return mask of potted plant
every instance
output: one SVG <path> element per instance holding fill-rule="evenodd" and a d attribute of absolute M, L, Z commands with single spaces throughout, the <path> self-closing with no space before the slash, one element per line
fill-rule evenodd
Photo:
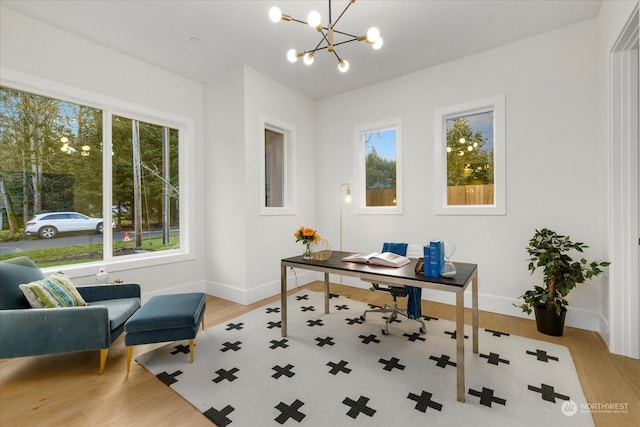
<path fill-rule="evenodd" d="M 513 304 L 529 314 L 535 310 L 537 330 L 548 335 L 562 336 L 568 302 L 566 298 L 570 291 L 580 284 L 602 273 L 604 268 L 608 266 L 611 262 L 601 261 L 588 262 L 585 258 L 575 261 L 567 254 L 571 251 L 583 252 L 588 246 L 581 242 L 572 242 L 569 236 L 560 235 L 549 229 L 544 228 L 540 230 L 536 230 L 526 249 L 530 256 L 528 268 L 532 275 L 539 267 L 543 272 L 543 286 L 534 285 L 533 289 L 527 291 L 519 297 L 525 301 L 522 305 Z"/>

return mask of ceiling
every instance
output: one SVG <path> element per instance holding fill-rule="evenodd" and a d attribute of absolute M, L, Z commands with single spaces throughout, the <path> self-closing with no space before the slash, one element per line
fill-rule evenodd
<path fill-rule="evenodd" d="M 348 73 L 338 72 L 336 58 L 325 51 L 317 52 L 313 66 L 306 66 L 300 61 L 292 64 L 285 58 L 288 49 L 304 50 L 313 48 L 320 40 L 320 34 L 308 26 L 293 22 L 272 23 L 268 17 L 268 10 L 275 4 L 283 13 L 305 21 L 308 12 L 315 9 L 322 15 L 325 26 L 329 1 L 253 0 L 216 1 L 82 0 L 0 0 L 0 4 L 57 27 L 193 80 L 205 82 L 214 80 L 216 75 L 244 64 L 314 99 L 322 99 L 479 52 L 594 17 L 598 14 L 602 0 L 446 0 L 359 0 L 350 6 L 337 25 L 335 29 L 363 36 L 371 25 L 378 27 L 384 40 L 383 46 L 379 51 L 362 42 L 349 43 L 337 48 L 337 53 L 351 64 Z M 332 0 L 332 16 L 334 22 L 350 0 Z"/>

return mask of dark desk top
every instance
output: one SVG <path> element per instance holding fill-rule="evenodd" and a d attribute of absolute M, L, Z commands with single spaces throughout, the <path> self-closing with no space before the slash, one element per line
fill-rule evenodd
<path fill-rule="evenodd" d="M 454 262 L 457 272 L 453 278 L 424 276 L 422 273 L 415 274 L 415 267 L 417 259 L 411 259 L 410 263 L 399 268 L 387 267 L 341 261 L 345 257 L 356 254 L 355 252 L 347 252 L 333 251 L 331 257 L 325 261 L 315 260 L 303 260 L 302 256 L 298 256 L 282 259 L 281 262 L 285 262 L 290 265 L 299 265 L 301 269 L 310 266 L 335 270 L 341 270 L 350 273 L 365 273 L 391 277 L 400 279 L 407 278 L 424 282 L 460 287 L 464 287 L 469 281 L 474 272 L 478 269 L 476 264 Z"/>

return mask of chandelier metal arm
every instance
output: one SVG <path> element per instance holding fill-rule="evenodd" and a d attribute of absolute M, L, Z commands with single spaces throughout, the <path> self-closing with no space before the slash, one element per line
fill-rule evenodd
<path fill-rule="evenodd" d="M 335 26 L 345 13 L 351 5 L 351 4 L 355 3 L 355 0 L 351 0 L 336 20 L 337 21 L 333 22 L 332 27 Z M 331 2 L 329 2 L 329 9 L 331 6 Z M 330 12 L 329 19 L 331 20 L 331 14 Z M 330 22 L 331 25 L 331 21 Z"/>

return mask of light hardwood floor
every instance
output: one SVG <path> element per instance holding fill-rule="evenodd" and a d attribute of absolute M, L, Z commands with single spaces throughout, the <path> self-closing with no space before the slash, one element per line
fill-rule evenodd
<path fill-rule="evenodd" d="M 189 404 L 138 364 L 132 363 L 130 376 L 126 376 L 126 354 L 122 336 L 111 346 L 104 375 L 98 375 L 98 351 L 2 360 L 0 364 L 0 427 L 26 426 L 211 426 L 210 422 Z M 623 413 L 592 413 L 596 426 L 637 426 L 640 419 L 640 361 L 610 354 L 600 336 L 594 332 L 566 327 L 564 337 L 551 337 L 536 332 L 535 321 L 480 311 L 479 319 L 480 327 L 564 345 L 570 349 L 587 401 L 594 404 L 617 403 L 627 405 L 627 411 Z M 276 296 L 248 306 L 244 306 L 214 297 L 208 297 L 204 326 L 210 327 L 280 298 Z M 380 304 L 391 301 L 388 294 L 332 284 L 331 291 L 366 303 Z M 454 321 L 454 306 L 423 301 L 423 314 Z M 135 346 L 134 357 L 159 345 Z M 322 283 L 316 282 L 304 287 L 322 292 Z M 466 310 L 466 323 L 470 325 L 470 311 Z"/>

